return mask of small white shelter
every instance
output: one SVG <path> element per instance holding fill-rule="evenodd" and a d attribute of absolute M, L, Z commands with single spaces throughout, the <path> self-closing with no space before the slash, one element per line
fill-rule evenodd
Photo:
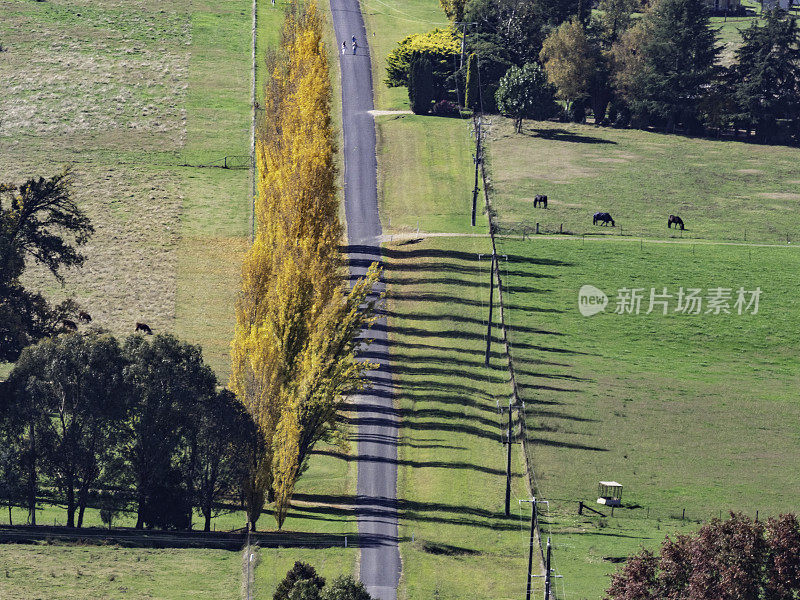
<path fill-rule="evenodd" d="M 621 501 L 622 485 L 615 481 L 599 481 L 599 489 L 597 503 L 612 507 L 617 507 L 621 506 Z"/>

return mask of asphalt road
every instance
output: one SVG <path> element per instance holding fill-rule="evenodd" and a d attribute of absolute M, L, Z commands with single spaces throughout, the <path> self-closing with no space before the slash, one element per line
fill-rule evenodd
<path fill-rule="evenodd" d="M 372 596 L 381 600 L 395 600 L 401 565 L 398 546 L 398 527 L 396 503 L 398 418 L 392 402 L 391 374 L 389 367 L 385 317 L 381 317 L 373 330 L 365 336 L 373 341 L 364 353 L 367 358 L 379 364 L 379 368 L 370 374 L 371 388 L 355 399 L 359 460 L 358 464 L 357 503 L 359 533 L 373 540 L 372 544 L 361 549 L 360 578 Z M 330 0 L 334 28 L 339 48 L 342 92 L 345 211 L 348 231 L 350 272 L 353 277 L 361 276 L 373 261 L 381 261 L 379 238 L 382 232 L 378 213 L 377 190 L 377 167 L 374 120 L 368 111 L 374 109 L 369 46 L 358 0 Z M 358 47 L 354 55 L 351 41 L 354 34 Z M 340 48 L 344 40 L 348 50 L 343 54 Z M 383 283 L 374 293 L 383 293 Z"/>

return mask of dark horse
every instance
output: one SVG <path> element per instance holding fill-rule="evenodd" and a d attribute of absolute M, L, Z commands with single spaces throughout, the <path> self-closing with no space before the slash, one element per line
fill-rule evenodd
<path fill-rule="evenodd" d="M 535 196 L 533 204 L 534 208 L 538 206 L 540 206 L 546 209 L 548 200 L 546 195 L 540 195 L 540 194 Z"/>
<path fill-rule="evenodd" d="M 669 215 L 668 222 L 668 228 L 671 228 L 674 224 L 676 228 L 680 227 L 681 230 L 684 230 L 684 224 L 682 220 L 679 216 Z"/>
<path fill-rule="evenodd" d="M 135 328 L 135 332 L 141 332 L 148 335 L 152 335 L 152 330 L 147 324 L 143 323 L 137 322 Z"/>
<path fill-rule="evenodd" d="M 614 227 L 615 223 L 613 219 L 609 213 L 603 212 L 598 212 L 593 215 L 593 224 L 596 225 L 600 222 L 607 226 L 610 221 L 611 226 Z"/>

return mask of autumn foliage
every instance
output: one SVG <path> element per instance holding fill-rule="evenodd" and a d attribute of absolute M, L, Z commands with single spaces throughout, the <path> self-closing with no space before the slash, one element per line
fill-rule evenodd
<path fill-rule="evenodd" d="M 313 3 L 294 2 L 288 11 L 282 34 L 282 53 L 271 56 L 267 65 L 270 77 L 265 90 L 264 110 L 257 138 L 258 193 L 256 203 L 257 234 L 243 264 L 241 293 L 237 305 L 237 324 L 232 346 L 232 370 L 230 386 L 256 421 L 261 442 L 249 458 L 250 474 L 245 490 L 249 521 L 254 525 L 266 499 L 274 499 L 277 526 L 282 527 L 295 485 L 316 442 L 336 432 L 336 416 L 345 395 L 361 385 L 362 373 L 371 365 L 356 359 L 360 332 L 370 323 L 372 310 L 367 298 L 380 273 L 376 265 L 348 291 L 339 250 L 343 229 L 339 221 L 334 160 L 335 146 L 330 114 L 331 94 L 328 60 L 322 40 L 322 24 Z"/>
<path fill-rule="evenodd" d="M 790 514 L 763 522 L 754 521 L 744 515 L 732 513 L 727 521 L 714 520 L 692 535 L 679 535 L 674 538 L 667 538 L 662 545 L 660 555 L 644 550 L 629 558 L 622 570 L 614 575 L 606 596 L 610 600 L 657 600 L 666 599 L 709 600 L 743 599 L 756 600 L 788 600 L 797 598 L 800 593 L 800 526 L 795 516 Z"/>

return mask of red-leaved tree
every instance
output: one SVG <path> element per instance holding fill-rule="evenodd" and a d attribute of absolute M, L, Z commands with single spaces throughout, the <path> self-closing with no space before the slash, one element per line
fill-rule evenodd
<path fill-rule="evenodd" d="M 723 521 L 715 519 L 693 534 L 669 537 L 663 542 L 659 556 L 645 549 L 629 558 L 624 567 L 612 577 L 611 585 L 607 591 L 607 600 L 794 600 L 800 598 L 800 526 L 794 514 L 788 514 L 761 524 L 740 513 L 731 513 L 730 519 Z"/>

